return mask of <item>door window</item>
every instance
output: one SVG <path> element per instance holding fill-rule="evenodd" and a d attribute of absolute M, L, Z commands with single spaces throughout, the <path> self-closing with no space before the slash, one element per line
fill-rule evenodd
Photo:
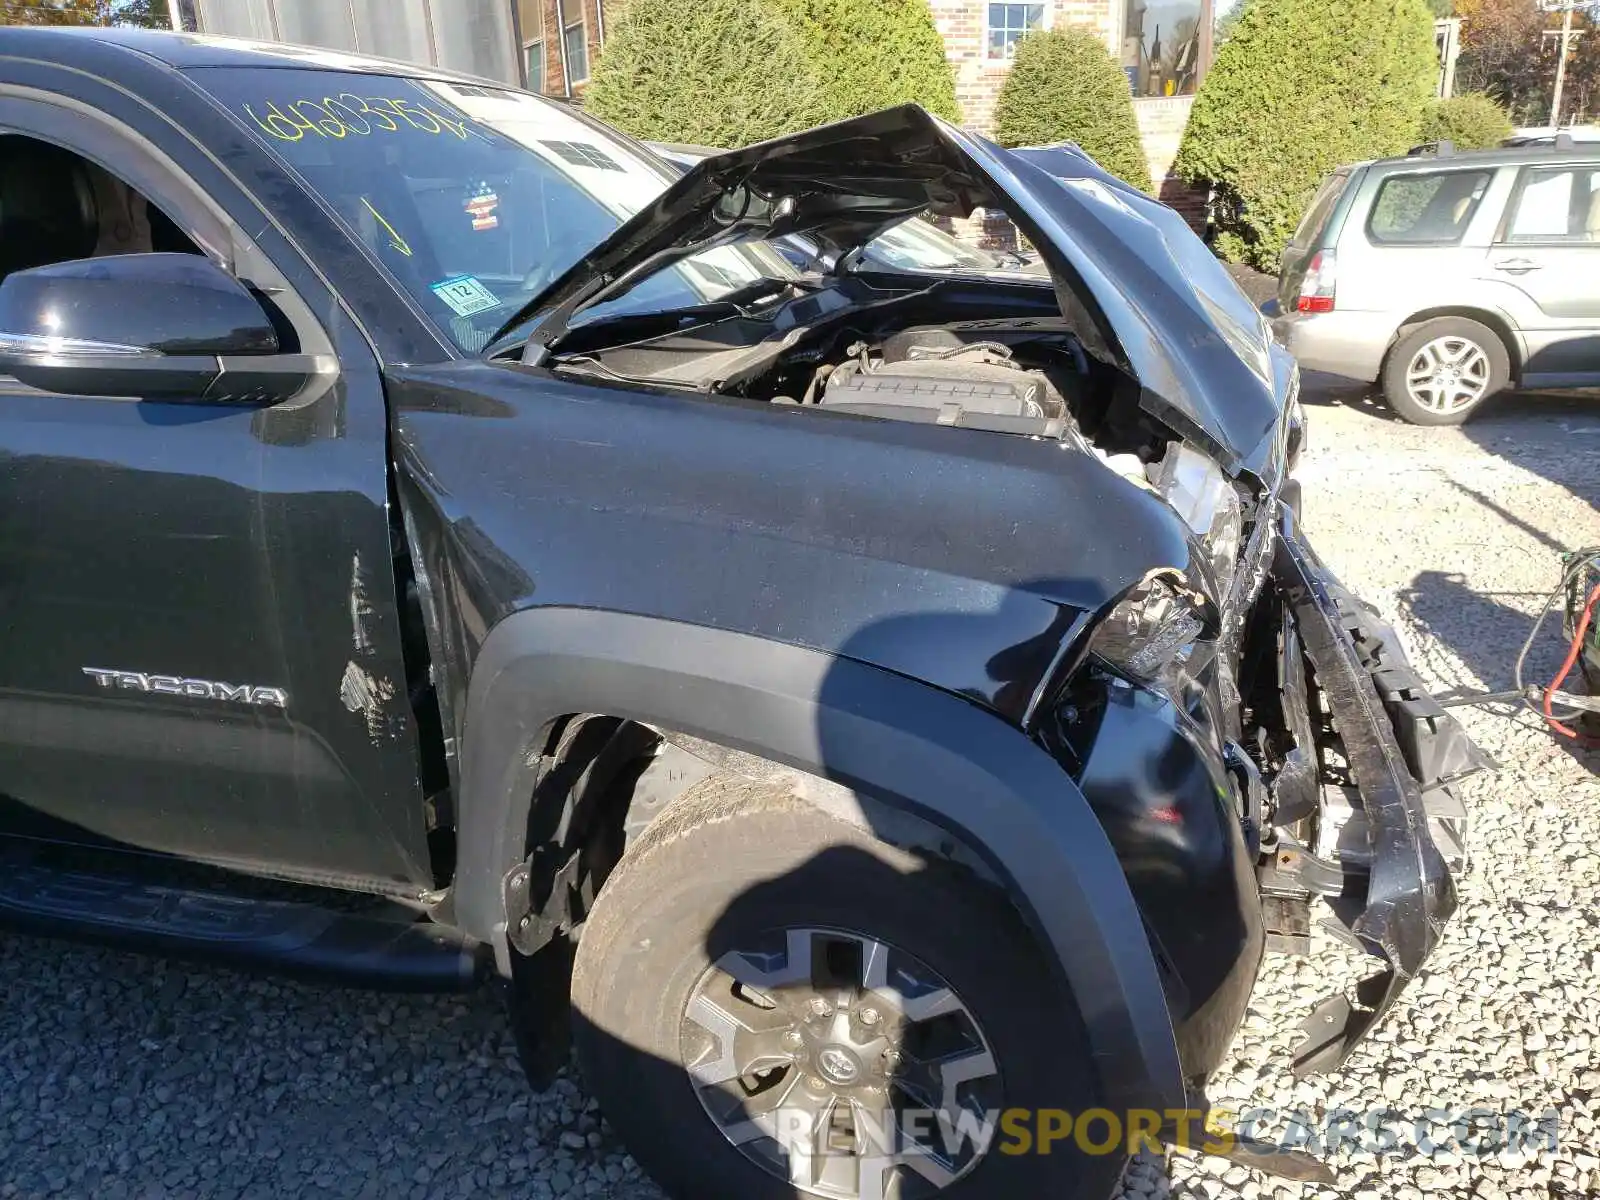
<path fill-rule="evenodd" d="M 1464 235 L 1492 178 L 1489 171 L 1440 171 L 1394 175 L 1383 181 L 1375 198 L 1367 226 L 1369 240 L 1386 245 L 1441 246 L 1458 244 Z"/>
<path fill-rule="evenodd" d="M 22 135 L 0 135 L 0 280 L 10 273 L 72 260 L 118 254 L 164 251 L 200 254 L 194 242 L 142 194 L 96 164 L 67 149 Z"/>
<path fill-rule="evenodd" d="M 1525 168 L 1512 203 L 1504 240 L 1510 243 L 1576 242 L 1600 242 L 1600 166 Z"/>
<path fill-rule="evenodd" d="M 1350 177 L 1347 172 L 1336 172 L 1326 177 L 1302 218 L 1291 240 L 1296 245 L 1309 245 L 1320 236 L 1339 199 L 1343 194 Z"/>

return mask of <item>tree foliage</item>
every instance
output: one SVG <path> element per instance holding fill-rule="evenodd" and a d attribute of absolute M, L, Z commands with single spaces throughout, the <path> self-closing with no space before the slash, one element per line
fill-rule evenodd
<path fill-rule="evenodd" d="M 841 119 L 912 101 L 950 120 L 959 120 L 953 70 L 947 58 L 944 42 L 935 25 L 928 0 L 781 0 L 782 6 L 807 40 L 810 54 L 824 78 L 830 119 Z"/>
<path fill-rule="evenodd" d="M 735 148 L 827 121 L 831 109 L 821 75 L 811 58 L 807 40 L 777 0 L 631 0 L 615 17 L 604 48 L 593 69 L 585 96 L 586 109 L 640 138 Z"/>
<path fill-rule="evenodd" d="M 88 26 L 129 25 L 163 29 L 172 28 L 167 0 L 0 0 L 0 20 L 7 24 L 45 26 Z"/>
<path fill-rule="evenodd" d="M 172 29 L 172 24 L 169 0 L 125 0 L 125 2 L 113 5 L 115 10 L 114 18 L 115 24 L 160 29 Z"/>
<path fill-rule="evenodd" d="M 584 97 L 587 108 L 639 137 L 731 147 L 913 101 L 949 119 L 959 119 L 953 73 L 926 0 L 694 0 L 628 0 L 616 16 Z"/>
<path fill-rule="evenodd" d="M 1600 114 L 1600 24 L 1592 19 L 1584 19 L 1575 23 L 1575 28 L 1581 30 L 1581 36 L 1576 39 L 1570 54 L 1564 90 L 1562 123 L 1580 123 L 1593 122 Z M 1548 116 L 1539 118 L 1538 123 L 1542 123 Z"/>
<path fill-rule="evenodd" d="M 1233 5 L 1216 18 L 1214 30 L 1214 47 L 1219 47 L 1230 38 L 1245 10 L 1253 0 L 1236 0 Z"/>
<path fill-rule="evenodd" d="M 1485 149 L 1497 146 L 1512 133 L 1512 122 L 1506 110 L 1491 97 L 1483 93 L 1465 93 L 1431 103 L 1424 115 L 1419 135 L 1421 141 L 1450 141 L 1459 149 Z"/>
<path fill-rule="evenodd" d="M 1251 0 L 1222 48 L 1197 97 L 1173 170 L 1192 182 L 1213 184 L 1219 201 L 1217 249 L 1226 256 L 1272 272 L 1303 210 L 1325 174 L 1340 164 L 1401 152 L 1415 143 L 1426 104 L 1436 88 L 1437 63 L 1432 16 L 1424 0 Z"/>
<path fill-rule="evenodd" d="M 1555 62 L 1554 44 L 1547 45 L 1542 35 L 1549 22 L 1534 0 L 1456 0 L 1456 12 L 1462 19 L 1460 56 L 1457 63 L 1456 84 L 1457 90 L 1489 93 L 1507 109 L 1516 124 L 1543 124 L 1548 118 Z"/>
<path fill-rule="evenodd" d="M 109 22 L 111 4 L 105 0 L 0 0 L 0 11 L 6 24 L 44 26 L 65 26 L 102 25 Z"/>
<path fill-rule="evenodd" d="M 1133 108 L 1127 76 L 1115 63 L 1098 32 L 1079 26 L 1068 26 L 1028 34 L 1018 43 L 1016 55 L 997 102 L 995 121 L 996 139 L 1005 146 L 1043 145 L 1066 141 L 1075 142 L 1109 172 L 1147 191 L 1152 183 Z"/>

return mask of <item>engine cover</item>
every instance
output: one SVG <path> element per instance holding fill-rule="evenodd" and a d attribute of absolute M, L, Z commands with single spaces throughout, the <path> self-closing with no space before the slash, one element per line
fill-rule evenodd
<path fill-rule="evenodd" d="M 955 360 L 907 361 L 864 369 L 856 362 L 843 363 L 829 377 L 821 403 L 830 407 L 846 406 L 861 411 L 876 407 L 915 407 L 939 410 L 953 404 L 966 411 L 1005 416 L 1040 418 L 1048 416 L 1048 383 L 1043 375 L 1012 366 Z"/>
<path fill-rule="evenodd" d="M 829 374 L 821 401 L 822 406 L 886 417 L 963 425 L 966 414 L 1038 421 L 1063 416 L 1065 405 L 1045 375 L 1012 362 L 1008 346 L 990 342 L 965 344 L 949 330 L 920 328 L 895 335 L 883 344 L 881 358 L 846 361 Z"/>

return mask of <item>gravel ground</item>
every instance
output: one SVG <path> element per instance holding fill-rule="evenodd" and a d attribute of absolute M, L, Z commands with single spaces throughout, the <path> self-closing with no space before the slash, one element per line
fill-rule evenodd
<path fill-rule="evenodd" d="M 496 996 L 401 998 L 307 987 L 0 934 L 0 1196 L 384 1196 L 591 1196 L 654 1200 L 660 1196 L 602 1128 L 589 1101 L 568 1080 L 537 1096 L 524 1085 Z M 1409 1126 L 1425 1109 L 1559 1112 L 1556 1151 L 1482 1158 L 1452 1149 L 1426 1157 L 1406 1140 L 1381 1160 L 1345 1144 L 1329 1155 L 1339 1186 L 1328 1190 L 1270 1181 L 1218 1159 L 1137 1162 L 1124 1191 L 1132 1197 L 1412 1197 L 1423 1191 L 1484 1198 L 1600 1195 L 1600 1066 L 1592 1039 L 1600 1035 L 1600 792 L 1594 759 L 1559 745 L 1533 722 L 1466 710 L 1463 720 L 1504 768 L 1463 788 L 1473 814 L 1472 865 L 1443 944 L 1384 1025 L 1337 1078 L 1295 1082 L 1283 1071 L 1300 1014 L 1363 963 L 1324 938 L 1310 960 L 1271 959 L 1215 1100 L 1238 1109 L 1304 1110 L 1314 1123 L 1338 1108 L 1395 1108 Z M 1599 540 L 1600 401 L 1510 398 L 1463 432 L 1406 428 L 1356 400 L 1312 407 L 1307 522 L 1326 561 L 1396 624 L 1423 671 L 1438 688 L 1507 688 L 1510 661 L 1555 573 L 1558 550 Z M 1549 674 L 1548 644 L 1536 672 Z"/>

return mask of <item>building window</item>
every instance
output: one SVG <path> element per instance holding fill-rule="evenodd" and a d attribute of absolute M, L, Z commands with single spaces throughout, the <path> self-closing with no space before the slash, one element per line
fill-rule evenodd
<path fill-rule="evenodd" d="M 1122 62 L 1134 97 L 1164 97 L 1194 95 L 1211 60 L 1214 0 L 1125 0 Z"/>
<path fill-rule="evenodd" d="M 533 41 L 524 44 L 524 59 L 528 89 L 535 91 L 543 91 L 545 84 L 545 54 L 543 41 Z"/>
<path fill-rule="evenodd" d="M 563 47 L 567 76 L 570 84 L 578 84 L 587 80 L 589 72 L 587 35 L 585 23 L 581 21 L 565 26 L 563 33 Z"/>
<path fill-rule="evenodd" d="M 522 42 L 526 86 L 532 91 L 543 91 L 546 83 L 545 28 L 545 0 L 517 0 L 518 31 Z"/>
<path fill-rule="evenodd" d="M 986 54 L 989 59 L 1008 61 L 1014 57 L 1017 43 L 1026 33 L 1045 28 L 1045 3 L 988 3 L 987 8 Z"/>

